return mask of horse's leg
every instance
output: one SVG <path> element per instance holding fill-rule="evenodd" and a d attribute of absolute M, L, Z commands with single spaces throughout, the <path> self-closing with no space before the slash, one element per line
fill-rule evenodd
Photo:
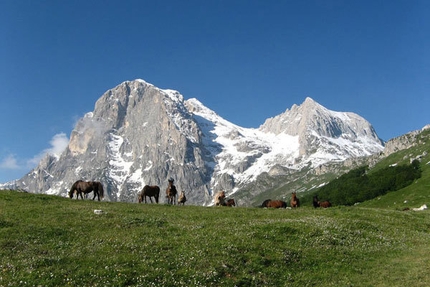
<path fill-rule="evenodd" d="M 153 203 L 152 198 L 153 197 L 149 196 L 150 202 Z"/>

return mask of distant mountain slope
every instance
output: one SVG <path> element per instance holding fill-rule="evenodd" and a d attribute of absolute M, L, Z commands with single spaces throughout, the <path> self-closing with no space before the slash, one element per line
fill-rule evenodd
<path fill-rule="evenodd" d="M 299 172 L 305 168 L 315 168 L 330 162 L 341 162 L 349 158 L 360 157 L 381 152 L 383 145 L 370 123 L 356 114 L 330 111 L 308 97 L 300 106 L 295 105 L 284 113 L 268 120 L 257 129 L 243 128 L 227 121 L 195 99 L 185 100 L 178 91 L 158 88 L 142 80 L 127 81 L 108 91 L 96 102 L 94 111 L 87 113 L 77 124 L 71 134 L 69 145 L 59 158 L 48 156 L 32 171 L 16 182 L 17 187 L 33 192 L 65 195 L 73 182 L 79 179 L 102 181 L 107 192 L 106 200 L 117 201 L 135 201 L 137 192 L 146 184 L 160 185 L 164 193 L 168 177 L 173 177 L 179 190 L 185 190 L 190 204 L 211 204 L 213 191 L 226 190 L 230 196 L 256 180 L 263 173 Z"/>

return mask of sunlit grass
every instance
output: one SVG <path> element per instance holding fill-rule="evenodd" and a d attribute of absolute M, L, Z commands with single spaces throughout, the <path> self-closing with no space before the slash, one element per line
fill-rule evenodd
<path fill-rule="evenodd" d="M 428 212 L 404 212 L 392 209 L 377 209 L 357 207 L 340 207 L 329 209 L 302 208 L 297 210 L 273 210 L 254 208 L 239 208 L 180 206 L 80 201 L 52 196 L 28 194 L 10 191 L 0 191 L 0 286 L 428 286 L 430 282 L 428 269 L 430 256 L 430 217 Z M 104 214 L 94 214 L 94 209 L 102 209 Z"/>

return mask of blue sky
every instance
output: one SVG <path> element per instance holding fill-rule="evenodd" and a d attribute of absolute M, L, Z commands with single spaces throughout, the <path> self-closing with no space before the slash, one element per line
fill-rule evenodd
<path fill-rule="evenodd" d="M 344 1 L 241 1 L 237 0 L 221 1 L 96 1 L 2 0 L 0 4 L 0 182 L 19 178 L 32 169 L 46 152 L 62 151 L 76 122 L 85 113 L 93 110 L 96 100 L 107 90 L 126 80 L 141 78 L 161 88 L 178 90 L 186 99 L 196 98 L 226 119 L 241 126 L 258 128 L 267 118 L 278 115 L 294 104 L 301 104 L 308 96 L 331 110 L 355 112 L 370 121 L 380 137 L 387 140 L 429 124 L 430 88 L 430 1 Z"/>

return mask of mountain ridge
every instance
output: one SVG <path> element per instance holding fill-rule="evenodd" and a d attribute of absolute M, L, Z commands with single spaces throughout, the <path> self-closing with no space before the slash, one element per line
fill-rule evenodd
<path fill-rule="evenodd" d="M 294 105 L 283 113 L 267 120 L 258 128 L 243 128 L 224 119 L 195 98 L 186 100 L 178 91 L 159 88 L 143 80 L 126 81 L 107 91 L 96 101 L 94 109 L 79 120 L 71 134 L 68 146 L 58 159 L 48 156 L 34 169 L 17 182 L 19 187 L 39 192 L 65 196 L 72 183 L 78 179 L 102 181 L 106 187 L 108 201 L 135 201 L 135 194 L 146 184 L 157 184 L 164 188 L 168 177 L 174 177 L 179 190 L 186 190 L 189 201 L 194 204 L 211 204 L 212 194 L 218 190 L 227 190 L 229 194 L 233 194 L 265 172 L 285 170 L 297 171 L 309 166 L 316 167 L 328 162 L 336 161 L 340 162 L 348 158 L 368 155 L 381 152 L 384 144 L 379 138 L 370 123 L 363 118 L 353 113 L 331 111 L 308 97 L 301 105 Z"/>

